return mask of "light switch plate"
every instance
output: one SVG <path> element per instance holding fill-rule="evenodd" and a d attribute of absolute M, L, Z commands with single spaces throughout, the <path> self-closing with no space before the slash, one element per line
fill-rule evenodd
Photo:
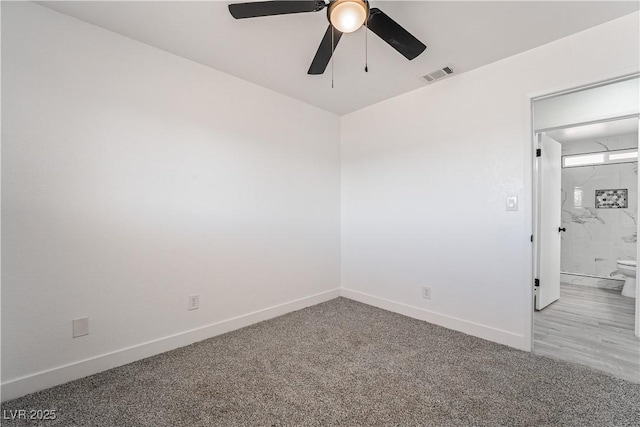
<path fill-rule="evenodd" d="M 518 197 L 516 196 L 507 196 L 506 199 L 506 211 L 518 211 Z"/>
<path fill-rule="evenodd" d="M 72 319 L 72 324 L 73 338 L 84 336 L 89 334 L 89 318 L 87 317 Z"/>

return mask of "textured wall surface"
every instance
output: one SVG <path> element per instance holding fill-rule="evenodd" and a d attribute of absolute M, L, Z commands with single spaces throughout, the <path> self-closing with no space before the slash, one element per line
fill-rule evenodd
<path fill-rule="evenodd" d="M 634 14 L 454 77 L 342 117 L 342 285 L 370 300 L 424 313 L 429 320 L 521 348 L 530 348 L 532 275 L 532 155 L 530 98 L 635 72 L 639 68 L 638 14 Z M 520 207 L 517 212 L 506 211 L 507 196 L 519 196 Z M 431 287 L 431 299 L 422 298 L 423 286 Z"/>
<path fill-rule="evenodd" d="M 340 118 L 299 101 L 28 2 L 2 2 L 2 382 L 164 338 L 340 287 Z M 72 340 L 71 319 L 89 316 L 90 335 Z M 187 296 L 200 294 L 200 310 L 187 311 Z"/>

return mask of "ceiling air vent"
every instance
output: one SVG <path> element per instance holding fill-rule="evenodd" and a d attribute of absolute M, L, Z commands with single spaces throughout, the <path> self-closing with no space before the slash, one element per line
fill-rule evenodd
<path fill-rule="evenodd" d="M 446 66 L 442 68 L 430 73 L 423 76 L 422 75 L 422 79 L 429 83 L 431 83 L 435 81 L 443 78 L 454 73 L 453 68 L 450 66 Z"/>

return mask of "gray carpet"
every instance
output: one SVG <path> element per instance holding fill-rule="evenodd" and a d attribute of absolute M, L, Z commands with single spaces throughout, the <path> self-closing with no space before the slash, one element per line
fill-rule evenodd
<path fill-rule="evenodd" d="M 57 420 L 44 422 L 3 420 L 2 426 L 220 426 L 325 425 L 358 426 L 394 425 L 411 426 L 640 426 L 640 385 L 620 380 L 584 367 L 537 356 L 345 299 L 341 298 L 179 349 L 2 404 L 3 411 L 22 409 L 57 409 Z"/>

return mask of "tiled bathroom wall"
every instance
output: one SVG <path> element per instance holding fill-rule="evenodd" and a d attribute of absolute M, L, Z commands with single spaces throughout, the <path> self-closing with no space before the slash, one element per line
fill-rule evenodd
<path fill-rule="evenodd" d="M 562 169 L 562 225 L 567 231 L 562 235 L 561 266 L 562 273 L 572 273 L 603 278 L 621 278 L 617 273 L 616 263 L 618 259 L 636 260 L 637 221 L 638 215 L 638 162 L 617 164 L 566 168 Z M 636 134 L 563 143 L 563 155 L 598 152 L 637 147 L 638 138 Z M 628 189 L 628 209 L 596 208 L 596 189 Z M 599 281 L 600 283 L 578 276 L 563 276 L 563 280 L 592 286 L 621 287 L 622 282 L 613 281 Z"/>

